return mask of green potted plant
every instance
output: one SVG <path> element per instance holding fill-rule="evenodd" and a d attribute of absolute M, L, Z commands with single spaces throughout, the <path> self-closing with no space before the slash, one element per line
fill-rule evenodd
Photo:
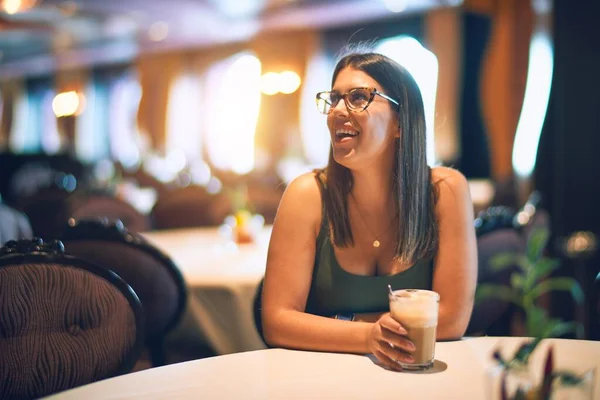
<path fill-rule="evenodd" d="M 539 303 L 541 296 L 556 291 L 568 291 L 577 303 L 583 302 L 583 291 L 575 279 L 568 277 L 549 277 L 560 265 L 560 260 L 545 255 L 550 233 L 548 229 L 539 228 L 533 231 L 527 243 L 525 254 L 519 253 L 508 253 L 500 254 L 492 258 L 491 263 L 492 270 L 499 272 L 515 266 L 518 268 L 510 275 L 510 285 L 492 284 L 482 284 L 477 288 L 476 301 L 493 297 L 516 305 L 522 318 L 525 335 L 531 338 L 522 344 L 510 359 L 504 359 L 499 349 L 492 355 L 502 369 L 501 392 L 501 399 L 537 398 L 542 399 L 549 398 L 553 383 L 567 386 L 581 384 L 582 378 L 568 372 L 554 370 L 552 348 L 548 349 L 542 381 L 538 386 L 533 382 L 528 365 L 529 357 L 543 339 L 562 336 L 568 333 L 575 332 L 579 334 L 581 327 L 578 323 L 550 317 L 548 313 Z"/>
<path fill-rule="evenodd" d="M 549 316 L 545 309 L 538 304 L 541 296 L 554 291 L 565 291 L 570 292 L 576 302 L 581 303 L 583 299 L 583 292 L 577 281 L 570 277 L 549 277 L 551 273 L 560 267 L 560 260 L 544 255 L 549 238 L 549 229 L 539 228 L 533 231 L 528 241 L 525 254 L 517 253 L 503 253 L 492 258 L 491 266 L 494 271 L 500 271 L 517 266 L 517 270 L 512 273 L 509 286 L 496 284 L 483 284 L 478 287 L 476 300 L 492 297 L 513 303 L 521 311 L 526 335 L 535 338 L 558 337 L 570 332 L 578 332 L 581 328 L 576 322 L 566 322 Z"/>

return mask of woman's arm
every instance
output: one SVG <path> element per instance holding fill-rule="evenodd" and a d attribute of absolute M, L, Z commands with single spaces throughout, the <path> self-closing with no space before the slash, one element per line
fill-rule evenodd
<path fill-rule="evenodd" d="M 273 227 L 269 248 L 263 294 L 263 328 L 266 340 L 270 345 L 291 348 L 362 353 L 367 353 L 366 341 L 369 325 L 365 324 L 352 323 L 311 315 L 304 312 L 311 283 L 317 238 L 321 221 L 321 197 L 314 173 L 308 173 L 294 180 L 287 188 L 282 198 Z"/>
<path fill-rule="evenodd" d="M 387 314 L 382 317 L 377 323 L 353 322 L 312 315 L 304 312 L 311 283 L 317 238 L 321 222 L 321 201 L 319 189 L 313 173 L 300 176 L 290 184 L 283 195 L 274 224 L 269 248 L 262 303 L 262 317 L 265 340 L 272 346 L 310 350 L 355 353 L 373 353 L 389 367 L 397 369 L 397 365 L 391 359 L 410 360 L 403 350 L 410 351 L 411 345 L 405 337 L 406 331 Z M 393 349 L 388 343 L 395 344 Z"/>
<path fill-rule="evenodd" d="M 475 232 L 473 222 L 473 208 L 468 184 L 464 176 L 458 171 L 448 168 L 434 168 L 433 173 L 434 183 L 438 185 L 439 194 L 437 206 L 437 214 L 439 226 L 439 246 L 435 264 L 433 283 L 433 290 L 440 294 L 440 304 L 437 333 L 437 338 L 441 340 L 448 339 L 457 339 L 463 336 L 469 322 L 473 307 L 477 276 L 477 252 Z"/>

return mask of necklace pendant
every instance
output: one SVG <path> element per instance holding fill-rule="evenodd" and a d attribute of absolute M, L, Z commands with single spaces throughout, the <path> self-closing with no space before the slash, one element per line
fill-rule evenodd
<path fill-rule="evenodd" d="M 373 246 L 373 247 L 377 248 L 380 247 L 380 242 L 378 240 L 374 240 L 372 244 Z"/>

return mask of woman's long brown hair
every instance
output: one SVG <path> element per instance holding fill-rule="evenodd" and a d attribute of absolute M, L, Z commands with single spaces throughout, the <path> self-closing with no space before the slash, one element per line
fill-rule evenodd
<path fill-rule="evenodd" d="M 401 133 L 400 138 L 396 140 L 397 148 L 394 166 L 390 172 L 392 180 L 395 206 L 398 211 L 398 242 L 396 248 L 396 259 L 403 264 L 411 265 L 422 259 L 434 258 L 438 245 L 438 225 L 436 214 L 437 190 L 432 181 L 431 170 L 427 164 L 426 155 L 426 134 L 425 115 L 422 97 L 418 86 L 408 71 L 394 61 L 385 56 L 375 53 L 352 53 L 342 58 L 335 68 L 332 80 L 332 87 L 340 71 L 349 67 L 365 72 L 379 83 L 387 94 L 399 102 L 397 117 Z M 327 189 L 324 194 L 324 204 L 325 216 L 330 224 L 333 243 L 339 247 L 346 247 L 354 244 L 348 213 L 348 197 L 353 185 L 352 175 L 349 169 L 338 164 L 330 151 L 328 166 L 320 174 L 319 178 L 326 182 Z"/>

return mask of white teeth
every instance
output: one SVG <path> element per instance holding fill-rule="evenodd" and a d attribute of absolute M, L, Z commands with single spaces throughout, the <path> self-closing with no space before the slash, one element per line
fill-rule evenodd
<path fill-rule="evenodd" d="M 355 131 L 346 129 L 340 129 L 335 131 L 336 136 L 357 136 L 359 132 Z"/>

